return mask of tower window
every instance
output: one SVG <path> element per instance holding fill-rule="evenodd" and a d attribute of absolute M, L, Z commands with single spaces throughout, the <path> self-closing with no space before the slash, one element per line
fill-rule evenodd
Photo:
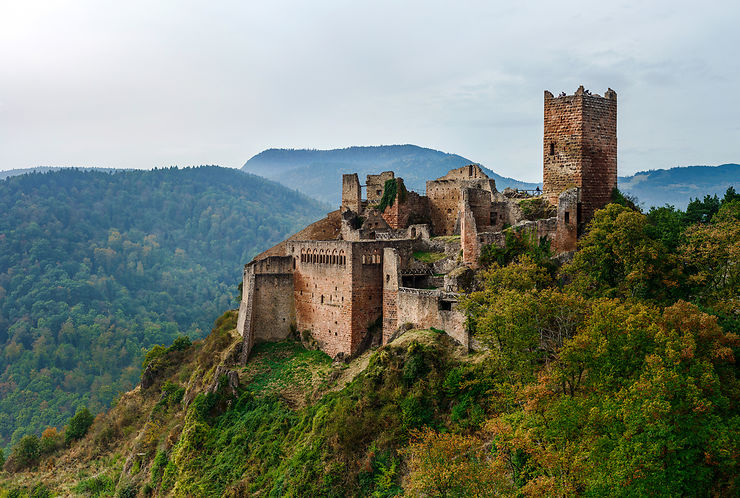
<path fill-rule="evenodd" d="M 549 146 L 549 155 L 551 155 L 551 156 L 555 154 L 555 146 L 554 142 L 551 142 Z"/>
<path fill-rule="evenodd" d="M 567 210 L 564 214 L 564 220 L 567 225 L 569 222 L 569 213 Z"/>

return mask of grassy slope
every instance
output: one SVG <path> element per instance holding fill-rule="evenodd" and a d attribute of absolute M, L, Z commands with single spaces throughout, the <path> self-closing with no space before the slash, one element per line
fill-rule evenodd
<path fill-rule="evenodd" d="M 408 442 L 410 431 L 424 424 L 455 431 L 466 431 L 482 420 L 483 411 L 475 402 L 482 390 L 481 378 L 461 389 L 457 383 L 475 366 L 464 362 L 448 336 L 431 331 L 409 332 L 390 345 L 347 365 L 333 364 L 325 353 L 306 350 L 294 341 L 257 345 L 247 366 L 233 365 L 240 342 L 234 329 L 236 314 L 232 310 L 219 319 L 210 335 L 185 351 L 171 353 L 155 384 L 146 390 L 138 388 L 120 397 L 114 409 L 97 417 L 87 436 L 70 448 L 43 460 L 36 471 L 1 475 L 0 488 L 30 488 L 38 482 L 63 495 L 101 490 L 100 496 L 111 496 L 124 490 L 151 491 L 156 495 L 197 496 L 241 496 L 254 493 L 295 496 L 395 495 L 401 491 L 401 468 L 398 450 Z M 208 388 L 219 383 L 215 376 L 218 365 L 229 365 L 240 377 L 239 393 L 231 397 L 222 383 L 217 393 L 207 394 Z M 183 388 L 181 402 L 166 394 L 173 384 Z"/>

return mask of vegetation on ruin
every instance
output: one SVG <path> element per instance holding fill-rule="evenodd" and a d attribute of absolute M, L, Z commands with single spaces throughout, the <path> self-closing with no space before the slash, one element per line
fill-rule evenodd
<path fill-rule="evenodd" d="M 180 334 L 202 338 L 220 312 L 233 306 L 242 265 L 257 253 L 322 215 L 324 211 L 317 203 L 271 182 L 234 170 L 212 167 L 147 171 L 104 172 L 67 170 L 13 177 L 0 181 L 0 421 L 0 447 L 8 448 L 27 434 L 39 434 L 48 426 L 61 428 L 83 403 L 94 413 L 108 407 L 118 392 L 129 390 L 138 382 L 144 351 L 156 344 L 168 344 Z"/>
<path fill-rule="evenodd" d="M 385 181 L 383 194 L 379 203 L 376 207 L 379 212 L 383 213 L 387 207 L 392 206 L 397 199 L 399 203 L 403 203 L 406 201 L 407 191 L 403 183 L 398 181 L 397 179 L 390 179 Z M 401 186 L 400 191 L 398 187 L 399 182 Z"/>
<path fill-rule="evenodd" d="M 428 263 L 434 263 L 448 256 L 443 252 L 435 252 L 415 251 L 412 255 L 413 258 L 421 262 Z"/>
<path fill-rule="evenodd" d="M 28 497 L 34 492 L 110 496 L 398 496 L 737 496 L 737 471 L 740 452 L 740 385 L 736 376 L 740 344 L 737 301 L 740 290 L 740 198 L 730 189 L 723 198 L 694 200 L 691 213 L 668 206 L 645 213 L 614 203 L 595 214 L 571 263 L 555 267 L 546 246 L 513 229 L 511 251 L 491 255 L 478 275 L 478 285 L 462 303 L 475 338 L 486 350 L 468 356 L 441 330 L 407 331 L 391 343 L 344 364 L 290 341 L 256 345 L 248 365 L 237 365 L 240 339 L 235 331 L 236 311 L 225 312 L 206 339 L 151 348 L 147 364 L 160 363 L 149 387 L 121 395 L 110 412 L 96 418 L 83 437 L 44 453 L 29 442 L 28 451 L 39 459 L 35 469 L 0 475 L 0 488 Z M 230 386 L 229 371 L 238 373 L 239 385 Z"/>
<path fill-rule="evenodd" d="M 534 221 L 545 218 L 556 216 L 556 210 L 554 206 L 552 206 L 544 196 L 540 196 L 529 199 L 523 199 L 517 202 L 526 220 Z"/>

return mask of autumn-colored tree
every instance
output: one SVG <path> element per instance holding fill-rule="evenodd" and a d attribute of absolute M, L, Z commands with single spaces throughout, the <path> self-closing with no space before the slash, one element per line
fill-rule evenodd
<path fill-rule="evenodd" d="M 406 492 L 412 496 L 445 497 L 467 497 L 509 496 L 513 491 L 511 482 L 501 459 L 496 458 L 491 440 L 487 442 L 476 437 L 442 433 L 429 429 L 412 432 L 411 444 L 402 452 L 406 457 L 409 470 Z"/>
<path fill-rule="evenodd" d="M 737 313 L 737 300 L 740 293 L 740 199 L 723 204 L 710 223 L 694 225 L 688 229 L 686 234 L 687 242 L 680 248 L 683 261 L 690 269 L 689 281 L 693 284 L 694 298 L 703 303 L 730 306 Z"/>

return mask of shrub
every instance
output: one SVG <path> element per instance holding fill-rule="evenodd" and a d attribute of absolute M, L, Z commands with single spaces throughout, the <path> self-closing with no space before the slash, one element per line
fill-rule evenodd
<path fill-rule="evenodd" d="M 61 438 L 57 431 L 56 427 L 49 427 L 43 431 L 40 442 L 40 454 L 45 455 L 50 454 L 56 451 L 61 445 Z"/>
<path fill-rule="evenodd" d="M 39 438 L 34 435 L 27 435 L 22 437 L 18 443 L 13 447 L 12 452 L 5 466 L 7 471 L 15 471 L 34 466 L 37 464 L 40 457 Z"/>
<path fill-rule="evenodd" d="M 161 345 L 154 345 L 145 355 L 144 360 L 142 364 L 142 370 L 146 369 L 149 364 L 158 359 L 166 354 L 167 350 L 168 349 Z"/>
<path fill-rule="evenodd" d="M 76 493 L 94 497 L 101 496 L 111 496 L 115 488 L 115 484 L 112 478 L 105 475 L 101 475 L 80 481 L 73 489 Z"/>
<path fill-rule="evenodd" d="M 181 336 L 183 335 L 177 337 L 169 348 L 167 348 L 166 352 L 179 351 L 185 350 L 189 348 L 192 344 L 191 339 L 187 336 Z"/>
<path fill-rule="evenodd" d="M 85 436 L 94 419 L 93 415 L 89 411 L 84 405 L 83 407 L 79 408 L 76 414 L 71 418 L 65 433 L 65 444 L 69 444 L 74 440 L 78 440 Z"/>

